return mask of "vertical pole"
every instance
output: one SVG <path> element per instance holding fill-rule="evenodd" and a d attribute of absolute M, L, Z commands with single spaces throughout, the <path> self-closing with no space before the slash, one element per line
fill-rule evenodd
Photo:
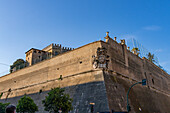
<path fill-rule="evenodd" d="M 91 113 L 93 113 L 94 109 L 94 107 L 95 106 L 91 105 Z"/>
<path fill-rule="evenodd" d="M 94 107 L 95 103 L 90 103 L 91 107 L 91 113 L 93 113 L 94 109 Z"/>
<path fill-rule="evenodd" d="M 129 89 L 127 93 L 127 111 L 129 112 L 130 111 L 130 107 L 129 103 L 128 98 L 129 93 L 133 86 L 137 85 L 138 84 L 142 83 L 143 82 L 138 82 L 134 84 L 133 84 Z"/>

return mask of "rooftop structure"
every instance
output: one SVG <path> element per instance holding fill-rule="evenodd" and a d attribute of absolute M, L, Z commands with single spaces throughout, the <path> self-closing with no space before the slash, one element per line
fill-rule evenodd
<path fill-rule="evenodd" d="M 62 46 L 58 44 L 53 44 L 54 43 L 50 44 L 50 45 L 46 47 L 41 50 L 33 48 L 32 48 L 25 53 L 26 55 L 26 60 L 30 66 L 31 65 L 32 65 L 44 60 L 51 58 L 58 55 L 59 54 L 61 54 L 68 51 L 72 50 L 74 48 L 62 47 Z"/>
<path fill-rule="evenodd" d="M 46 60 L 58 55 L 63 53 L 74 49 L 75 48 L 66 47 L 62 47 L 61 44 L 53 44 L 53 43 L 49 45 L 41 50 L 39 49 L 32 48 L 30 49 L 26 52 L 25 51 L 26 57 L 25 62 L 17 65 L 13 66 L 10 67 L 10 72 L 14 72 L 25 67 L 33 65 L 44 60 Z"/>

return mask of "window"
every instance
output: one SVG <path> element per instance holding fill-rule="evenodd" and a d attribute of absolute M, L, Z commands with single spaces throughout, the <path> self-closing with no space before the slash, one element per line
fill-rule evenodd
<path fill-rule="evenodd" d="M 40 95 L 42 93 L 42 89 L 40 89 L 39 92 Z"/>
<path fill-rule="evenodd" d="M 154 79 L 152 79 L 152 83 L 154 84 Z"/>
<path fill-rule="evenodd" d="M 58 55 L 58 53 L 59 52 L 55 51 L 55 55 Z"/>

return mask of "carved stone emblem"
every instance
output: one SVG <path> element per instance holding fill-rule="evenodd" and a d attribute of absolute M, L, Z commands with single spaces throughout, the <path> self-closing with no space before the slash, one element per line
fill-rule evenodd
<path fill-rule="evenodd" d="M 97 50 L 97 56 L 94 56 L 93 65 L 93 67 L 94 69 L 99 68 L 107 69 L 108 68 L 108 64 L 109 60 L 108 61 L 109 55 L 108 57 L 106 48 L 102 47 L 100 49 L 100 46 Z"/>

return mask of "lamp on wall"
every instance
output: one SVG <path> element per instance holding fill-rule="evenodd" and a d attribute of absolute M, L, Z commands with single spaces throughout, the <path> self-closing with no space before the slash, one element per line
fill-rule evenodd
<path fill-rule="evenodd" d="M 94 107 L 95 103 L 90 103 L 91 107 L 91 113 L 93 113 L 94 109 Z"/>
<path fill-rule="evenodd" d="M 128 113 L 131 109 L 129 104 L 128 97 L 129 93 L 133 86 L 134 86 L 138 84 L 142 84 L 142 86 L 146 85 L 146 79 L 144 79 L 140 82 L 138 82 L 132 85 L 129 89 L 127 93 L 127 111 Z"/>

